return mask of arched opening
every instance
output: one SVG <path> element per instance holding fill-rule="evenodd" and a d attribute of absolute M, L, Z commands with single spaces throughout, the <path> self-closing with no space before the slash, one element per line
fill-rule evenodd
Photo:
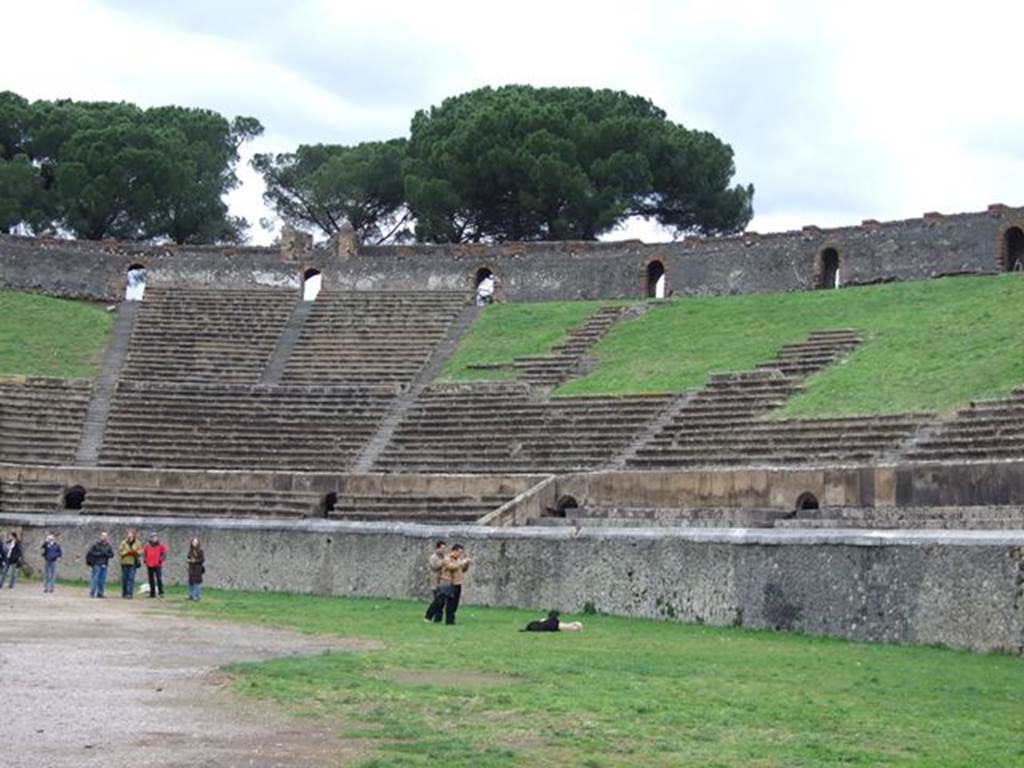
<path fill-rule="evenodd" d="M 321 501 L 320 507 L 323 517 L 327 518 L 331 516 L 331 513 L 335 511 L 338 498 L 337 493 L 332 491 L 325 494 Z"/>
<path fill-rule="evenodd" d="M 563 495 L 557 499 L 555 506 L 551 511 L 553 517 L 566 518 L 568 510 L 577 510 L 579 506 L 577 499 L 570 495 Z"/>
<path fill-rule="evenodd" d="M 1004 233 L 1003 254 L 1003 265 L 1006 272 L 1024 272 L 1024 230 L 1020 227 L 1011 227 Z"/>
<path fill-rule="evenodd" d="M 838 251 L 834 248 L 829 247 L 823 250 L 819 256 L 818 282 L 816 287 L 819 289 L 832 289 L 840 287 L 840 259 Z"/>
<path fill-rule="evenodd" d="M 648 298 L 663 299 L 666 295 L 666 271 L 663 263 L 659 260 L 654 260 L 648 263 L 646 270 L 646 294 Z"/>
<path fill-rule="evenodd" d="M 63 509 L 81 511 L 86 498 L 86 490 L 81 485 L 75 485 L 65 489 L 63 496 Z"/>
<path fill-rule="evenodd" d="M 140 263 L 134 263 L 129 266 L 126 277 L 125 293 L 124 297 L 126 301 L 139 301 L 143 300 L 146 284 L 146 270 L 144 265 Z"/>
<path fill-rule="evenodd" d="M 481 306 L 493 303 L 495 290 L 495 279 L 492 270 L 486 267 L 483 267 L 477 270 L 474 280 L 474 284 L 476 304 Z"/>
<path fill-rule="evenodd" d="M 322 288 L 322 275 L 320 271 L 315 269 L 307 269 L 303 274 L 303 301 L 314 301 Z"/>
<path fill-rule="evenodd" d="M 799 511 L 815 510 L 819 509 L 819 502 L 815 495 L 809 492 L 804 492 L 796 499 L 796 511 L 801 512 Z"/>

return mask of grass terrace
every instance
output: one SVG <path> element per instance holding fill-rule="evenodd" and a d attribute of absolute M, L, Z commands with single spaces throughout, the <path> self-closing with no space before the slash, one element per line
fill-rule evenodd
<path fill-rule="evenodd" d="M 92 378 L 97 372 L 114 317 L 101 306 L 86 302 L 63 300 L 40 295 L 0 290 L 0 376 L 15 375 L 67 378 Z"/>
<path fill-rule="evenodd" d="M 308 633 L 373 639 L 382 642 L 382 651 L 343 652 L 238 665 L 230 669 L 238 691 L 333 725 L 344 738 L 364 740 L 375 754 L 360 765 L 387 768 L 444 764 L 448 768 L 671 766 L 693 765 L 733 768 L 833 765 L 1008 768 L 1024 764 L 1021 717 L 1024 707 L 1024 661 L 1009 656 L 972 654 L 939 648 L 874 645 L 750 630 L 714 628 L 586 615 L 584 633 L 528 634 L 516 631 L 537 615 L 517 610 L 462 607 L 457 627 L 423 624 L 423 605 L 410 602 L 210 591 L 201 603 L 181 608 L 201 617 L 295 628 Z"/>
<path fill-rule="evenodd" d="M 811 331 L 847 327 L 859 330 L 865 342 L 844 362 L 811 379 L 806 393 L 791 400 L 780 415 L 797 418 L 890 413 L 924 410 L 948 411 L 973 399 L 1002 396 L 1024 382 L 1024 278 L 1012 274 L 988 277 L 952 278 L 825 291 L 685 298 L 655 303 L 641 318 L 616 324 L 594 350 L 600 364 L 586 377 L 563 384 L 556 395 L 592 395 L 671 392 L 700 388 L 710 372 L 744 371 L 772 358 L 781 345 L 802 341 Z M 508 360 L 528 346 L 534 354 L 573 325 L 567 309 L 583 303 L 534 304 L 488 307 L 458 352 L 459 365 Z M 548 325 L 549 316 L 562 322 L 556 330 Z M 493 331 L 499 321 L 505 333 Z"/>

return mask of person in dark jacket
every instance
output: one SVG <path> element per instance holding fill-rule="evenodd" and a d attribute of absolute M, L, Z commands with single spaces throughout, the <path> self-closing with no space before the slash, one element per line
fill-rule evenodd
<path fill-rule="evenodd" d="M 2 588 L 5 580 L 9 575 L 9 588 L 14 589 L 16 581 L 16 573 L 22 562 L 22 549 L 20 541 L 15 531 L 10 531 L 5 542 L 2 544 L 3 552 L 3 569 L 0 573 L 0 588 Z"/>
<path fill-rule="evenodd" d="M 109 534 L 105 531 L 100 534 L 99 539 L 88 549 L 86 556 L 86 564 L 91 567 L 90 597 L 97 598 L 103 598 L 109 560 L 114 557 L 114 551 L 109 542 Z"/>
<path fill-rule="evenodd" d="M 199 538 L 192 538 L 187 555 L 189 600 L 194 601 L 199 601 L 200 597 L 200 588 L 203 581 L 203 577 L 205 570 L 205 556 Z"/>
<path fill-rule="evenodd" d="M 43 579 L 44 593 L 53 593 L 55 585 L 57 573 L 57 562 L 62 556 L 62 550 L 60 545 L 56 539 L 56 534 L 50 532 L 42 545 L 42 557 L 44 562 Z"/>

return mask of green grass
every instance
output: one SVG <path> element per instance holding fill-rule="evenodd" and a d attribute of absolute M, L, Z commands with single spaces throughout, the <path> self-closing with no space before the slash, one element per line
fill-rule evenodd
<path fill-rule="evenodd" d="M 451 381 L 482 379 L 503 379 L 514 378 L 514 371 L 491 370 L 479 371 L 467 369 L 468 364 L 510 364 L 515 357 L 542 354 L 565 339 L 569 331 L 602 307 L 612 305 L 617 302 L 579 301 L 523 304 L 497 304 L 486 306 L 442 371 L 442 378 Z"/>
<path fill-rule="evenodd" d="M 463 607 L 456 628 L 422 623 L 423 606 L 409 602 L 209 591 L 201 604 L 183 607 L 199 616 L 298 628 L 303 632 L 380 640 L 384 650 L 334 653 L 233 666 L 237 690 L 276 703 L 294 713 L 335 723 L 342 737 L 366 740 L 376 753 L 361 765 L 382 768 L 443 764 L 450 768 L 585 766 L 850 766 L 1018 766 L 1023 765 L 1024 661 L 1006 656 L 972 654 L 937 648 L 872 645 L 792 635 L 590 616 L 581 634 L 533 635 L 515 631 L 534 615 L 522 611 Z M 413 684 L 393 680 L 402 671 L 436 674 L 449 683 Z M 480 687 L 458 677 L 465 672 L 505 676 L 508 683 Z"/>
<path fill-rule="evenodd" d="M 0 376 L 11 375 L 41 376 L 63 378 L 91 378 L 96 374 L 113 318 L 103 307 L 94 304 L 57 299 L 39 295 L 0 290 Z"/>
<path fill-rule="evenodd" d="M 850 327 L 860 331 L 865 342 L 844 362 L 810 379 L 806 392 L 790 401 L 781 415 L 796 417 L 891 413 L 922 410 L 948 411 L 972 399 L 1001 396 L 1024 382 L 1024 280 L 1015 274 L 995 277 L 955 278 L 828 291 L 689 298 L 654 304 L 642 318 L 616 324 L 594 350 L 600 362 L 592 374 L 559 387 L 557 395 L 583 395 L 672 392 L 702 387 L 709 372 L 744 371 L 772 358 L 782 345 L 801 341 L 813 330 Z M 539 335 L 541 323 L 519 323 L 510 316 L 506 324 L 520 326 L 524 335 Z M 533 312 L 529 305 L 507 305 L 501 308 L 509 314 Z M 460 358 L 464 365 L 474 356 L 466 349 Z"/>

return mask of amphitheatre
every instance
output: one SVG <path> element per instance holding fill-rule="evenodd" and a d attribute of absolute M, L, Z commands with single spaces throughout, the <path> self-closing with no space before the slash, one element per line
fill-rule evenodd
<path fill-rule="evenodd" d="M 366 246 L 349 230 L 323 243 L 287 227 L 275 247 L 164 246 L 0 236 L 0 290 L 115 305 L 94 377 L 4 376 L 0 382 L 0 527 L 20 529 L 31 543 L 53 528 L 61 530 L 69 572 L 101 528 L 159 528 L 177 553 L 199 534 L 212 564 L 234 558 L 232 568 L 211 567 L 207 585 L 224 589 L 403 599 L 426 597 L 423 558 L 434 538 L 464 541 L 475 558 L 467 603 L 772 630 L 857 640 L 1024 654 L 1024 376 L 1021 328 L 1024 310 L 1024 208 L 990 205 L 987 210 L 843 227 L 649 244 L 640 241 Z M 932 322 L 963 355 L 962 389 L 928 391 L 913 375 L 954 363 L 921 341 Z M 1009 360 L 1000 378 L 989 373 L 990 354 L 970 355 L 983 336 Z M 532 327 L 535 348 L 520 351 L 498 320 Z M 918 401 L 872 399 L 903 375 Z M 145 269 L 143 300 L 124 302 L 126 275 Z M 723 318 L 706 344 L 684 329 L 703 318 Z M 495 305 L 477 306 L 474 289 L 489 274 L 496 281 Z M 691 361 L 666 328 L 715 355 Z M 969 302 L 984 299 L 1005 314 L 960 315 Z M 904 315 L 886 320 L 880 308 L 903 303 Z M 625 346 L 634 351 L 617 372 L 615 357 Z M 865 400 L 843 395 L 858 380 Z"/>

